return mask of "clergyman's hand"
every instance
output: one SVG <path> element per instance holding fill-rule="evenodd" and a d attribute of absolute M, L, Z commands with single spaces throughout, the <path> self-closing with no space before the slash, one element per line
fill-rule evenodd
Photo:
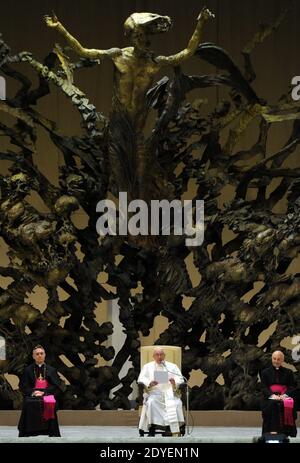
<path fill-rule="evenodd" d="M 42 391 L 36 390 L 38 391 L 34 391 L 33 396 L 38 397 L 45 395 L 44 394 L 44 392 Z"/>
<path fill-rule="evenodd" d="M 169 380 L 173 387 L 174 385 L 175 387 L 175 379 L 174 378 L 170 378 Z"/>

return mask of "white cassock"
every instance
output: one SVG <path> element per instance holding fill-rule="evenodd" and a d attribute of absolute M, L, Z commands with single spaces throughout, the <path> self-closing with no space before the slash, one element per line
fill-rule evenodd
<path fill-rule="evenodd" d="M 150 388 L 147 392 L 144 393 L 144 404 L 141 415 L 139 425 L 139 429 L 146 431 L 148 431 L 150 425 L 154 424 L 160 426 L 170 426 L 171 432 L 174 433 L 179 433 L 179 426 L 184 423 L 184 419 L 181 399 L 174 394 L 172 383 L 168 382 L 167 384 L 159 384 Z M 138 378 L 137 383 L 143 383 L 147 389 L 149 385 L 154 379 L 154 372 L 159 370 L 164 371 L 168 371 L 168 378 L 175 378 L 176 389 L 184 380 L 178 367 L 173 363 L 165 361 L 163 365 L 153 361 L 144 365 Z"/>

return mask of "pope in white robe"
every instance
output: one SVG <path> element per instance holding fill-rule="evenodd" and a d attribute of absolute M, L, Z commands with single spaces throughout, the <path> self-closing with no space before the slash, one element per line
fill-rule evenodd
<path fill-rule="evenodd" d="M 184 419 L 182 406 L 182 402 L 179 396 L 178 389 L 179 385 L 184 382 L 184 378 L 176 364 L 164 360 L 165 354 L 162 348 L 155 348 L 153 355 L 154 361 L 148 363 L 144 365 L 138 378 L 138 383 L 142 383 L 145 387 L 143 407 L 138 428 L 147 432 L 151 426 L 155 425 L 155 427 L 164 429 L 166 426 L 170 426 L 171 434 L 179 434 L 180 430 L 180 426 L 184 424 Z M 167 372 L 167 382 L 159 383 L 160 378 L 160 372 Z"/>

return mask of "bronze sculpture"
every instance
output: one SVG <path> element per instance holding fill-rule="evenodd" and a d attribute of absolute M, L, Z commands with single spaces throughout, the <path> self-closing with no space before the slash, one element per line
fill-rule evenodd
<path fill-rule="evenodd" d="M 68 61 L 62 48 L 56 47 L 42 64 L 26 51 L 13 56 L 4 42 L 0 42 L 1 71 L 21 84 L 15 97 L 0 103 L 0 109 L 17 121 L 12 128 L 0 122 L 0 131 L 13 142 L 16 150 L 0 152 L 0 158 L 12 161 L 9 174 L 1 176 L 0 220 L 2 237 L 9 246 L 9 266 L 0 268 L 2 276 L 10 276 L 13 280 L 0 294 L 0 332 L 7 340 L 8 360 L 1 364 L 3 372 L 20 375 L 32 346 L 43 338 L 52 363 L 70 381 L 63 397 L 63 408 L 130 408 L 129 395 L 139 370 L 139 336 L 148 335 L 156 316 L 162 314 L 170 321 L 169 326 L 155 342 L 159 344 L 175 344 L 183 347 L 183 374 L 188 377 L 191 371 L 200 369 L 208 375 L 201 388 L 194 387 L 191 394 L 191 408 L 255 409 L 258 405 L 255 394 L 249 396 L 248 389 L 258 392 L 257 371 L 268 362 L 268 352 L 275 349 L 282 339 L 299 330 L 299 277 L 284 274 L 299 250 L 299 171 L 282 165 L 299 144 L 299 107 L 291 103 L 287 94 L 276 106 L 270 106 L 256 94 L 252 86 L 254 75 L 249 53 L 275 28 L 264 29 L 243 51 L 245 70 L 240 70 L 225 51 L 212 43 L 196 44 L 195 55 L 218 68 L 217 74 L 188 76 L 184 74 L 175 58 L 174 75 L 162 79 L 151 87 L 158 63 L 151 64 L 137 97 L 130 104 L 135 79 L 127 71 L 122 75 L 123 58 L 134 59 L 134 48 L 111 51 L 110 56 L 118 67 L 112 113 L 108 119 L 104 117 L 73 82 L 73 73 L 86 66 L 98 65 L 97 54 L 73 64 Z M 184 193 L 191 177 L 197 185 L 196 198 L 205 199 L 205 242 L 200 248 L 187 249 L 181 236 L 162 236 L 150 244 L 139 239 L 107 237 L 99 243 L 95 227 L 97 202 L 110 192 L 129 191 L 132 198 L 178 198 Z M 53 84 L 67 96 L 82 118 L 84 135 L 64 136 L 51 121 L 36 111 L 35 103 L 50 92 L 49 84 Z M 63 155 L 65 165 L 59 168 L 59 186 L 54 186 L 36 167 L 32 156 L 36 153 L 37 126 L 43 129 Z M 115 329 L 109 321 L 99 326 L 95 318 L 95 305 L 102 300 L 111 300 L 119 296 L 120 318 L 127 339 L 118 353 L 103 344 Z M 185 96 L 193 89 L 220 86 L 228 86 L 230 96 L 205 117 L 200 102 L 189 103 Z M 267 143 L 271 126 L 289 117 L 294 119 L 291 135 L 279 151 L 267 157 Z M 48 294 L 47 309 L 41 314 L 23 300 L 36 284 L 43 286 Z M 252 120 L 259 122 L 259 136 L 250 149 L 238 150 L 237 145 Z M 139 59 L 152 63 L 152 56 L 144 39 L 133 26 L 142 16 L 132 15 L 126 24 L 134 39 L 146 47 Z M 40 78 L 39 85 L 31 90 L 25 77 L 14 69 L 21 62 L 28 62 Z M 30 189 L 38 192 L 49 209 L 49 213 L 39 213 L 29 204 L 26 197 Z M 80 230 L 72 223 L 71 214 L 80 205 L 87 215 L 91 226 Z M 202 279 L 194 288 L 184 262 L 189 253 Z M 262 348 L 257 346 L 259 336 L 276 318 L 281 322 Z M 158 114 L 153 132 L 146 138 L 143 129 L 150 106 Z M 18 399 L 2 376 L 0 384 L 1 397 L 17 406 Z M 236 190 L 233 199 L 222 208 L 217 205 L 222 189 L 229 184 Z M 108 273 L 108 283 L 116 288 L 116 294 L 107 290 L 98 280 L 99 272 Z M 277 214 L 271 210 L 286 195 L 287 213 Z M 243 298 L 259 282 L 262 288 L 246 303 Z M 222 233 L 226 227 L 236 235 L 227 243 L 222 242 Z M 282 179 L 269 197 L 266 191 L 273 178 Z M 122 379 L 120 373 L 124 363 L 129 358 L 133 366 Z M 99 354 L 106 361 L 112 360 L 112 366 L 96 366 Z M 251 201 L 247 197 L 247 191 L 257 188 L 257 198 Z M 69 295 L 63 302 L 58 298 L 58 286 Z M 183 307 L 183 297 L 193 298 L 187 311 Z M 67 366 L 60 358 L 62 353 L 74 366 Z M 170 23 L 166 18 L 162 20 L 162 29 L 168 28 Z M 132 291 L 140 284 L 143 292 L 133 295 Z M 215 382 L 221 374 L 225 380 L 223 386 Z M 75 254 L 79 245 L 83 256 L 81 260 Z M 124 257 L 120 264 L 114 259 L 119 253 Z M 74 157 L 79 157 L 83 166 L 77 167 Z M 161 20 L 154 16 L 155 31 Z M 231 129 L 225 137 L 221 136 L 231 124 Z M 110 390 L 120 387 L 110 398 Z M 160 65 L 168 64 L 167 60 L 161 59 Z M 129 83 L 130 93 L 123 90 Z"/>
<path fill-rule="evenodd" d="M 133 13 L 124 23 L 125 34 L 130 40 L 132 46 L 121 49 L 117 48 L 111 48 L 107 50 L 93 49 L 88 49 L 82 46 L 75 37 L 70 34 L 55 16 L 46 16 L 45 20 L 48 26 L 58 31 L 79 56 L 96 60 L 111 59 L 114 65 L 114 92 L 112 102 L 112 109 L 110 131 L 112 138 L 109 151 L 111 171 L 114 178 L 111 182 L 111 187 L 118 185 L 119 191 L 128 191 L 129 200 L 137 198 L 150 199 L 155 193 L 159 197 L 169 196 L 167 192 L 168 187 L 162 173 L 158 176 L 159 167 L 152 153 L 151 147 L 147 143 L 143 132 L 149 110 L 146 95 L 151 86 L 158 71 L 165 66 L 178 66 L 194 54 L 202 39 L 203 29 L 205 22 L 214 16 L 208 9 L 204 7 L 198 17 L 195 30 L 186 48 L 171 56 L 155 56 L 151 48 L 150 37 L 155 34 L 167 32 L 172 25 L 170 17 L 149 13 Z M 115 126 L 125 131 L 124 138 L 129 130 L 135 146 L 131 147 L 130 159 L 122 150 L 119 145 L 121 137 L 119 131 L 115 130 Z"/>

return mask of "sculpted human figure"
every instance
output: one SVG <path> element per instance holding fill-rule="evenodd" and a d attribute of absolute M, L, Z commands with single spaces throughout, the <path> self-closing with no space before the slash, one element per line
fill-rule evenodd
<path fill-rule="evenodd" d="M 133 46 L 122 48 L 112 48 L 105 50 L 84 48 L 78 40 L 69 33 L 56 16 L 46 16 L 45 19 L 48 26 L 55 29 L 62 34 L 76 53 L 83 57 L 93 59 L 103 59 L 108 58 L 112 60 L 115 66 L 116 79 L 115 84 L 115 99 L 113 103 L 123 105 L 135 124 L 136 128 L 142 128 L 145 117 L 145 96 L 153 81 L 154 77 L 161 68 L 166 65 L 175 66 L 182 63 L 194 54 L 201 41 L 203 28 L 206 21 L 214 16 L 208 9 L 204 7 L 198 17 L 196 28 L 185 49 L 171 56 L 155 56 L 151 50 L 149 36 L 159 33 L 167 32 L 172 25 L 171 18 L 150 13 L 133 13 L 124 23 L 125 33 L 129 38 Z"/>

